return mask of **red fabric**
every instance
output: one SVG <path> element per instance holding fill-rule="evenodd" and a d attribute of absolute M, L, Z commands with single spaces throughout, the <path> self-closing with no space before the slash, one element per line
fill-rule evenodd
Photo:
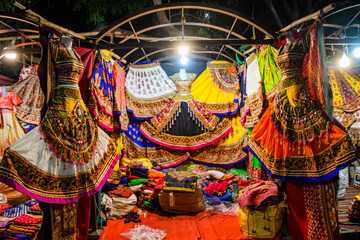
<path fill-rule="evenodd" d="M 91 196 L 88 197 L 82 198 L 81 198 L 78 203 L 77 220 L 77 228 L 79 232 L 79 235 L 77 236 L 77 240 L 87 240 L 87 236 L 88 234 L 90 221 L 91 207 Z"/>
<path fill-rule="evenodd" d="M 128 177 L 129 180 L 134 179 L 141 179 L 141 177 L 139 177 L 131 173 L 130 173 Z"/>
<path fill-rule="evenodd" d="M 87 102 L 87 98 L 88 90 L 89 80 L 92 74 L 93 70 L 94 51 L 95 50 L 86 48 L 78 47 L 74 47 L 75 50 L 79 55 L 84 66 L 84 68 L 79 81 L 79 86 L 82 98 L 84 102 Z"/>
<path fill-rule="evenodd" d="M 274 182 L 270 181 L 263 181 L 265 182 L 256 183 L 251 185 L 245 189 L 238 199 L 238 203 L 240 207 L 241 208 L 242 208 L 246 206 L 258 206 L 265 200 L 269 197 L 273 197 L 271 196 L 277 197 L 278 195 L 278 188 L 276 184 Z"/>
<path fill-rule="evenodd" d="M 120 234 L 126 232 L 130 229 L 135 227 L 135 225 L 145 225 L 151 228 L 165 230 L 167 235 L 166 235 L 165 240 L 195 240 L 199 239 L 204 240 L 242 240 L 240 239 L 249 240 L 260 240 L 262 239 L 248 237 L 241 233 L 238 222 L 238 215 L 231 215 L 217 214 L 213 212 L 204 211 L 194 215 L 175 215 L 165 214 L 164 212 L 158 213 L 154 213 L 146 212 L 146 218 L 144 215 L 140 215 L 141 223 L 134 223 L 132 222 L 125 224 L 123 219 L 119 220 L 108 220 L 107 223 L 99 239 L 114 240 L 124 240 L 129 239 L 122 236 Z M 275 238 L 276 239 L 280 239 L 280 235 Z"/>
<path fill-rule="evenodd" d="M 288 234 L 295 239 L 307 239 L 307 221 L 305 203 L 304 195 L 302 193 L 303 189 L 301 184 L 290 182 L 286 182 L 286 189 L 287 193 L 289 210 L 287 216 L 287 220 Z"/>
<path fill-rule="evenodd" d="M 125 198 L 129 198 L 129 197 L 134 194 L 133 193 L 132 189 L 127 187 L 122 187 L 120 186 L 118 187 L 114 190 L 108 192 L 108 193 L 117 195 L 121 196 Z"/>
<path fill-rule="evenodd" d="M 229 184 L 229 181 L 224 181 L 220 183 L 218 182 L 211 183 L 208 187 L 204 188 L 204 189 L 208 194 L 213 195 L 214 195 L 215 192 L 226 192 L 226 190 Z"/>

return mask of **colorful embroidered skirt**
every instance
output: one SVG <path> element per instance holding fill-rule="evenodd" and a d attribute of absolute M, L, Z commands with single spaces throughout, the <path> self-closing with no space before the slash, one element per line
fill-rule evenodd
<path fill-rule="evenodd" d="M 1 159 L 6 148 L 8 147 L 17 140 L 25 134 L 23 129 L 12 110 L 7 110 L 3 109 L 2 111 L 0 108 L 0 118 L 2 118 L 0 122 L 0 159 Z"/>
<path fill-rule="evenodd" d="M 228 166 L 233 165 L 242 161 L 247 158 L 247 154 L 243 150 L 243 149 L 247 142 L 247 135 L 246 130 L 241 124 L 241 118 L 239 112 L 237 114 L 225 117 L 231 122 L 232 129 L 230 133 L 217 142 L 211 145 L 205 147 L 198 150 L 190 151 L 191 159 L 196 162 L 210 165 L 223 166 Z"/>
<path fill-rule="evenodd" d="M 12 145 L 5 151 L 4 156 L 0 164 L 0 180 L 8 185 L 25 194 L 37 200 L 52 203 L 62 204 L 66 203 L 77 202 L 79 198 L 86 197 L 98 191 L 102 187 L 119 158 L 116 149 L 116 145 L 102 129 L 98 128 L 98 141 L 96 144 L 96 150 L 90 161 L 83 164 L 77 164 L 70 162 L 65 162 L 58 158 L 50 149 L 49 144 L 44 141 L 44 138 L 38 126 Z"/>
<path fill-rule="evenodd" d="M 288 234 L 296 240 L 313 239 L 323 240 L 334 239 L 340 239 L 339 232 L 337 201 L 335 192 L 336 192 L 334 183 L 332 179 L 321 183 L 309 183 L 287 182 L 286 185 L 288 200 L 289 211 L 287 217 Z"/>
<path fill-rule="evenodd" d="M 273 177 L 285 180 L 298 181 L 317 182 L 326 180 L 336 175 L 339 170 L 348 165 L 356 159 L 353 147 L 350 138 L 346 133 L 336 126 L 328 123 L 325 119 L 321 118 L 321 113 L 314 111 L 314 115 L 309 116 L 307 112 L 304 116 L 300 116 L 297 120 L 302 120 L 302 124 L 292 125 L 288 128 L 280 128 L 284 131 L 278 131 L 281 119 L 274 120 L 280 115 L 276 115 L 276 109 L 272 115 L 272 109 L 275 106 L 271 104 L 252 131 L 250 136 L 248 148 L 262 163 L 269 173 Z M 282 123 L 285 124 L 285 119 L 284 117 Z M 305 107 L 301 109 L 307 111 Z M 285 114 L 285 111 L 280 111 Z"/>
<path fill-rule="evenodd" d="M 227 115 L 235 113 L 239 109 L 240 89 L 239 81 L 236 69 L 233 64 L 226 61 L 211 61 L 207 66 L 206 70 L 192 83 L 191 88 L 191 94 L 195 100 L 203 104 L 205 108 L 209 110 L 210 112 L 219 116 L 223 115 Z"/>
<path fill-rule="evenodd" d="M 176 87 L 172 80 L 167 75 L 160 65 L 155 63 L 136 65 L 131 66 L 126 76 L 126 101 L 128 110 L 132 112 L 136 118 L 144 119 L 148 119 L 160 112 L 176 94 Z"/>

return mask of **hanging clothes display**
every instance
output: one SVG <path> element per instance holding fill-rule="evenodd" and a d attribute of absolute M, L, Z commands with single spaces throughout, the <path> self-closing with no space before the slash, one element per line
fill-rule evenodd
<path fill-rule="evenodd" d="M 121 79 L 115 79 L 113 69 L 114 69 L 115 61 L 111 58 L 111 54 L 109 51 L 101 50 L 96 60 L 92 77 L 91 77 L 89 86 L 91 94 L 89 98 L 88 106 L 93 115 L 97 118 L 98 124 L 102 127 L 107 131 L 112 131 L 115 129 L 119 128 L 119 124 L 114 115 L 114 105 L 118 105 L 117 100 L 117 95 L 113 93 L 115 93 L 115 89 L 116 81 Z"/>
<path fill-rule="evenodd" d="M 278 65 L 275 61 L 278 55 L 278 50 L 270 45 L 263 45 L 258 49 L 257 56 L 258 64 L 263 86 L 263 90 L 265 94 L 268 101 L 271 102 L 276 94 L 278 86 L 282 76 L 281 71 Z"/>
<path fill-rule="evenodd" d="M 125 72 L 122 66 L 117 62 L 114 65 L 113 73 L 115 81 L 114 98 L 115 98 L 114 107 L 114 116 L 119 119 L 119 124 L 120 122 L 121 129 L 125 131 L 128 130 L 129 119 L 126 107 L 126 103 L 125 84 Z"/>
<path fill-rule="evenodd" d="M 306 77 L 303 77 L 303 62 L 309 46 L 309 38 L 305 37 L 292 42 L 286 43 L 280 50 L 277 62 L 282 72 L 282 78 L 280 87 L 274 101 L 269 107 L 252 131 L 249 142 L 249 147 L 253 154 L 255 154 L 273 177 L 288 180 L 315 182 L 323 181 L 336 175 L 340 169 L 350 164 L 355 158 L 354 150 L 352 144 L 348 135 L 343 131 L 328 120 L 311 96 L 306 84 Z"/>
<path fill-rule="evenodd" d="M 255 126 L 261 116 L 263 110 L 264 98 L 263 94 L 261 77 L 259 68 L 259 64 L 256 56 L 253 52 L 246 60 L 247 66 L 246 70 L 245 85 L 245 89 L 247 97 L 245 99 L 245 106 L 241 109 L 242 121 L 243 126 L 247 128 L 251 128 Z"/>
<path fill-rule="evenodd" d="M 212 114 L 201 104 L 193 99 L 190 92 L 191 84 L 197 75 L 187 73 L 182 79 L 178 73 L 171 76 L 176 85 L 178 90 L 176 95 L 162 111 L 151 119 L 151 121 L 146 121 L 141 124 L 140 131 L 145 137 L 158 144 L 169 148 L 181 150 L 194 150 L 213 144 L 228 134 L 232 129 L 230 121 L 227 119 L 222 119 Z"/>
<path fill-rule="evenodd" d="M 347 129 L 350 136 L 354 144 L 357 148 L 360 144 L 360 87 L 359 83 L 360 79 L 360 71 L 356 70 L 346 70 L 340 69 L 336 67 L 328 67 L 328 73 L 330 82 L 333 95 L 333 105 L 334 109 L 333 114 L 334 118 Z"/>
<path fill-rule="evenodd" d="M 7 149 L 0 164 L 0 180 L 19 191 L 24 193 L 36 199 L 44 202 L 62 204 L 76 202 L 81 198 L 89 196 L 99 190 L 103 185 L 119 158 L 116 149 L 116 144 L 110 139 L 108 135 L 95 124 L 81 97 L 78 85 L 79 77 L 84 66 L 79 57 L 72 49 L 66 47 L 60 40 L 50 40 L 48 56 L 53 65 L 49 67 L 49 72 L 53 66 L 54 72 L 50 72 L 49 76 L 56 76 L 52 85 L 57 86 L 51 89 L 52 98 L 46 113 L 39 126 L 25 135 Z"/>
<path fill-rule="evenodd" d="M 150 63 L 146 64 L 132 65 L 129 70 L 126 76 L 126 91 L 127 109 L 132 112 L 136 118 L 143 119 L 149 119 L 160 112 L 160 111 L 166 107 L 169 102 L 176 94 L 176 86 L 167 75 L 158 63 Z"/>
<path fill-rule="evenodd" d="M 12 92 L 7 92 L 9 91 L 8 87 L 2 87 L 0 90 L 0 160 L 3 156 L 4 150 L 21 137 L 25 134 L 23 129 L 21 125 L 17 119 L 14 112 L 14 106 L 19 105 L 22 101 L 16 93 Z"/>
<path fill-rule="evenodd" d="M 40 124 L 40 117 L 41 109 L 43 105 L 44 101 L 44 95 L 40 86 L 40 80 L 37 73 L 37 65 L 32 67 L 23 67 L 21 71 L 19 81 L 10 87 L 10 91 L 16 93 L 20 98 L 22 102 L 19 104 L 14 106 L 16 110 L 16 116 L 20 121 L 26 131 L 27 131 Z"/>
<path fill-rule="evenodd" d="M 224 166 L 228 166 L 233 165 L 242 161 L 247 158 L 247 154 L 243 150 L 247 143 L 247 135 L 246 130 L 241 124 L 241 120 L 240 111 L 234 115 L 223 117 L 227 119 L 231 122 L 232 129 L 230 133 L 217 142 L 213 144 L 200 149 L 196 150 L 190 152 L 191 160 L 197 162 L 209 165 Z"/>
<path fill-rule="evenodd" d="M 240 87 L 238 75 L 236 66 L 232 63 L 225 61 L 211 61 L 207 66 L 206 70 L 191 84 L 191 94 L 196 101 L 203 104 L 206 109 L 212 113 L 219 116 L 228 115 L 236 113 L 239 107 L 240 91 Z"/>
<path fill-rule="evenodd" d="M 139 131 L 140 127 L 141 121 L 135 119 L 131 117 L 128 130 L 123 133 L 124 148 L 127 158 L 146 158 L 156 163 L 157 164 L 156 169 L 166 168 L 173 167 L 187 160 L 190 156 L 189 152 L 184 151 L 169 149 L 154 143 L 149 140 Z"/>

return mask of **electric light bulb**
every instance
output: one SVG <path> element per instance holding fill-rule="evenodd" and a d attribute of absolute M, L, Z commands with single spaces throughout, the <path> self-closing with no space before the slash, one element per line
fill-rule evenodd
<path fill-rule="evenodd" d="M 182 56 L 180 60 L 181 64 L 186 65 L 188 62 L 188 58 L 185 56 L 183 56 L 183 58 Z"/>
<path fill-rule="evenodd" d="M 8 53 L 4 55 L 6 56 L 5 57 L 9 59 L 15 59 L 16 57 L 16 53 Z"/>
<path fill-rule="evenodd" d="M 179 54 L 182 56 L 184 56 L 188 54 L 189 50 L 190 49 L 186 46 L 181 46 L 179 47 L 178 48 Z"/>
<path fill-rule="evenodd" d="M 342 57 L 339 62 L 340 67 L 344 68 L 349 66 L 350 64 L 350 60 L 348 56 L 344 53 Z"/>
<path fill-rule="evenodd" d="M 356 47 L 353 52 L 353 55 L 358 58 L 360 58 L 360 47 Z"/>

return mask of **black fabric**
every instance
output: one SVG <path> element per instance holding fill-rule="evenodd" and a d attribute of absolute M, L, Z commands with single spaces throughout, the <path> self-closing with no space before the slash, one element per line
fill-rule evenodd
<path fill-rule="evenodd" d="M 188 104 L 185 102 L 181 102 L 181 112 L 178 117 L 174 119 L 174 123 L 170 129 L 166 133 L 177 136 L 192 136 L 199 135 L 205 132 L 201 129 L 194 119 L 191 118 L 188 109 Z"/>
<path fill-rule="evenodd" d="M 146 172 L 139 169 L 137 169 L 131 168 L 130 170 L 131 174 L 132 174 L 138 177 L 143 178 L 148 178 L 148 176 Z"/>

